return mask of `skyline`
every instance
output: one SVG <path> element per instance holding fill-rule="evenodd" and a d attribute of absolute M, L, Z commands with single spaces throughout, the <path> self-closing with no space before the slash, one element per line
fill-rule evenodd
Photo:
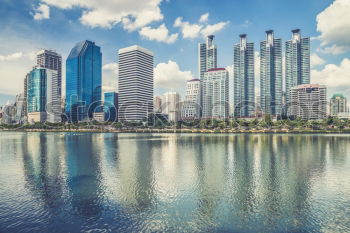
<path fill-rule="evenodd" d="M 34 64 L 33 54 L 42 48 L 55 50 L 62 55 L 63 61 L 67 58 L 69 50 L 80 40 L 91 39 L 101 47 L 103 55 L 103 86 L 117 85 L 117 74 L 113 71 L 117 66 L 117 50 L 134 44 L 138 44 L 155 52 L 155 94 L 162 94 L 167 91 L 179 91 L 183 97 L 186 80 L 198 77 L 197 66 L 197 45 L 206 41 L 198 32 L 197 38 L 188 39 L 189 35 L 186 26 L 197 26 L 214 30 L 216 44 L 218 48 L 218 67 L 224 67 L 231 66 L 233 62 L 233 45 L 239 42 L 239 33 L 248 33 L 249 40 L 255 43 L 255 55 L 260 50 L 259 43 L 265 39 L 265 29 L 274 29 L 276 38 L 283 38 L 283 43 L 291 38 L 291 30 L 298 27 L 302 29 L 302 36 L 311 37 L 312 70 L 310 82 L 324 84 L 329 87 L 329 95 L 340 92 L 346 96 L 350 96 L 350 64 L 349 55 L 350 39 L 343 36 L 349 31 L 350 23 L 346 22 L 348 17 L 345 13 L 350 9 L 350 3 L 345 0 L 327 1 L 322 2 L 313 0 L 306 3 L 289 5 L 288 3 L 269 0 L 266 4 L 274 2 L 270 9 L 261 8 L 262 1 L 247 1 L 243 3 L 224 1 L 220 4 L 220 9 L 207 1 L 191 1 L 191 5 L 196 11 L 187 9 L 181 1 L 148 1 L 152 9 L 159 9 L 163 19 L 153 21 L 131 32 L 123 28 L 126 24 L 122 23 L 111 25 L 106 29 L 104 24 L 99 27 L 91 28 L 93 21 L 81 21 L 82 10 L 75 6 L 71 10 L 72 1 L 31 1 L 22 4 L 14 10 L 14 6 L 21 1 L 10 1 L 6 0 L 0 12 L 2 16 L 0 36 L 0 71 L 1 77 L 11 77 L 1 84 L 0 93 L 14 95 L 23 91 L 17 82 L 23 82 L 26 73 L 31 69 Z M 155 28 L 164 24 L 169 31 L 166 43 L 149 40 L 140 36 L 141 30 L 144 35 L 148 27 Z M 50 14 L 35 14 L 33 8 L 37 8 L 40 4 L 44 4 L 49 8 Z M 259 88 L 260 76 L 257 68 L 255 74 L 255 89 Z M 102 9 L 110 1 L 101 1 L 101 7 L 89 6 L 83 6 L 92 9 Z M 333 52 L 348 51 L 341 54 L 333 55 L 316 50 L 333 50 Z M 154 39 L 162 35 L 151 30 Z M 215 31 L 214 25 L 224 27 L 219 31 Z M 226 12 L 233 7 L 236 14 Z M 261 12 L 254 16 L 259 7 Z M 233 82 L 231 74 L 230 81 L 230 88 Z M 324 24 L 325 20 L 330 22 L 328 26 Z M 177 40 L 172 39 L 177 32 Z M 45 13 L 45 7 L 39 8 Z M 23 13 L 23 16 L 17 17 L 19 13 Z M 68 20 L 69 24 L 61 25 Z M 294 17 L 297 11 L 299 17 Z M 338 31 L 343 27 L 343 33 Z M 160 78 L 159 73 L 165 74 Z M 260 65 L 256 61 L 256 68 Z M 331 19 L 337 20 L 335 24 Z"/>

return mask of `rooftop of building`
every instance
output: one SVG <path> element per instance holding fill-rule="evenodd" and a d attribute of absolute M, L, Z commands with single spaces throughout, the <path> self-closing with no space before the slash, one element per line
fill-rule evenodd
<path fill-rule="evenodd" d="M 296 89 L 311 88 L 326 88 L 326 86 L 318 84 L 304 84 L 297 86 L 292 89 Z"/>
<path fill-rule="evenodd" d="M 224 68 L 212 68 L 214 69 L 210 69 L 206 72 L 210 72 L 221 71 L 226 71 L 226 69 Z"/>
<path fill-rule="evenodd" d="M 333 95 L 332 98 L 333 99 L 339 98 L 343 98 L 344 99 L 345 98 L 343 94 L 339 94 L 337 93 Z"/>
<path fill-rule="evenodd" d="M 195 79 L 188 80 L 187 82 L 191 82 L 200 81 L 200 80 L 195 78 Z"/>
<path fill-rule="evenodd" d="M 152 56 L 154 55 L 152 51 L 142 47 L 138 45 L 135 45 L 128 47 L 120 49 L 119 49 L 118 53 L 120 54 L 129 52 L 137 50 L 143 52 Z"/>

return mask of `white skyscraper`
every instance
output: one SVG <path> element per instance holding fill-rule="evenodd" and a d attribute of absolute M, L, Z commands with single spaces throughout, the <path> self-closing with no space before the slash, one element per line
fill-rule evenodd
<path fill-rule="evenodd" d="M 198 66 L 200 79 L 204 78 L 204 73 L 208 71 L 210 69 L 217 68 L 217 46 L 213 43 L 214 37 L 214 35 L 208 35 L 206 43 L 200 43 L 198 46 L 198 59 L 199 57 Z"/>
<path fill-rule="evenodd" d="M 121 49 L 119 51 L 119 77 L 118 81 L 119 89 L 119 121 L 142 121 L 146 119 L 150 113 L 153 113 L 153 95 L 154 89 L 153 66 L 153 53 L 149 50 L 136 45 L 130 47 Z"/>
<path fill-rule="evenodd" d="M 203 79 L 202 84 L 202 92 L 203 108 L 202 117 L 205 119 L 224 119 L 229 117 L 229 75 L 227 70 L 223 68 L 214 68 L 216 69 L 211 69 L 206 72 Z"/>
<path fill-rule="evenodd" d="M 201 81 L 198 79 L 194 79 L 187 81 L 186 94 L 185 99 L 182 105 L 181 115 L 183 120 L 198 119 L 200 118 L 201 114 Z"/>
<path fill-rule="evenodd" d="M 168 115 L 168 120 L 172 122 L 176 122 L 180 120 L 181 106 L 179 105 L 181 105 L 180 101 L 181 101 L 179 93 L 175 92 L 168 92 L 164 94 L 162 103 L 163 109 L 163 113 Z"/>

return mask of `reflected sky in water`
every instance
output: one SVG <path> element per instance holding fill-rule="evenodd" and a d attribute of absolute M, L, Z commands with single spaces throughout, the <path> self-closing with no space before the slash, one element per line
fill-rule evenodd
<path fill-rule="evenodd" d="M 0 232 L 205 232 L 350 232 L 350 135 L 260 135 L 240 134 L 234 135 L 174 134 L 40 133 L 0 132 Z"/>

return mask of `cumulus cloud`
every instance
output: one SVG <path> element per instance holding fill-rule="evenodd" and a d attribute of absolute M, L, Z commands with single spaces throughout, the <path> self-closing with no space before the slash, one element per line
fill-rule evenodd
<path fill-rule="evenodd" d="M 203 37 L 213 34 L 219 31 L 220 31 L 227 26 L 229 22 L 228 21 L 224 22 L 220 22 L 215 24 L 208 24 L 206 23 L 208 19 L 209 15 L 208 12 L 200 17 L 198 25 L 197 23 L 192 24 L 186 21 L 185 20 L 184 22 L 182 17 L 178 17 L 175 21 L 174 23 L 174 27 L 177 27 L 181 29 L 182 34 L 183 38 L 188 39 L 192 39 L 197 38 L 202 36 Z"/>
<path fill-rule="evenodd" d="M 148 26 L 147 27 L 143 27 L 139 32 L 140 35 L 145 38 L 149 40 L 153 40 L 155 41 L 162 42 L 170 44 L 175 42 L 176 41 L 178 37 L 178 33 L 172 34 L 170 36 L 169 31 L 165 25 L 164 23 L 157 28 L 152 28 Z"/>
<path fill-rule="evenodd" d="M 0 61 L 11 61 L 16 60 L 22 57 L 23 57 L 23 53 L 21 52 L 15 52 L 17 53 L 13 53 L 8 55 L 0 55 Z"/>
<path fill-rule="evenodd" d="M 143 27 L 149 24 L 164 19 L 159 6 L 162 0 L 145 0 L 141 1 L 137 0 L 117 0 L 113 1 L 109 0 L 98 0 L 100 1 L 92 0 L 40 0 L 49 6 L 53 6 L 62 9 L 68 10 L 77 7 L 84 9 L 84 10 L 80 18 L 82 24 L 92 27 L 111 28 L 117 24 L 121 23 L 126 30 L 133 31 Z"/>
<path fill-rule="evenodd" d="M 118 63 L 109 63 L 102 66 L 102 90 L 103 92 L 110 91 L 117 91 L 118 74 L 118 70 L 119 66 Z"/>
<path fill-rule="evenodd" d="M 317 17 L 317 30 L 322 34 L 317 38 L 321 40 L 321 45 L 326 46 L 322 51 L 325 53 L 338 54 L 346 52 L 350 50 L 350 14 L 349 16 L 350 8 L 350 0 L 335 0 L 330 6 L 320 13 Z"/>
<path fill-rule="evenodd" d="M 317 83 L 322 84 L 327 86 L 328 90 L 328 94 L 331 95 L 337 92 L 339 92 L 345 94 L 349 97 L 350 97 L 350 59 L 346 58 L 339 64 L 341 65 L 330 64 L 326 65 L 323 70 L 313 70 L 311 71 L 312 83 Z"/>
<path fill-rule="evenodd" d="M 50 17 L 50 9 L 48 5 L 44 4 L 40 4 L 35 10 L 34 8 L 34 12 L 35 12 L 33 16 L 34 19 L 37 20 L 49 19 Z"/>
<path fill-rule="evenodd" d="M 314 52 L 311 56 L 311 66 L 312 68 L 315 67 L 325 64 L 325 60 L 320 57 L 315 53 Z"/>
<path fill-rule="evenodd" d="M 166 63 L 159 63 L 154 69 L 155 88 L 166 88 L 170 89 L 175 88 L 181 88 L 185 87 L 187 81 L 191 79 L 192 79 L 192 73 L 189 71 L 181 71 L 177 63 L 173 61 L 170 60 Z"/>

